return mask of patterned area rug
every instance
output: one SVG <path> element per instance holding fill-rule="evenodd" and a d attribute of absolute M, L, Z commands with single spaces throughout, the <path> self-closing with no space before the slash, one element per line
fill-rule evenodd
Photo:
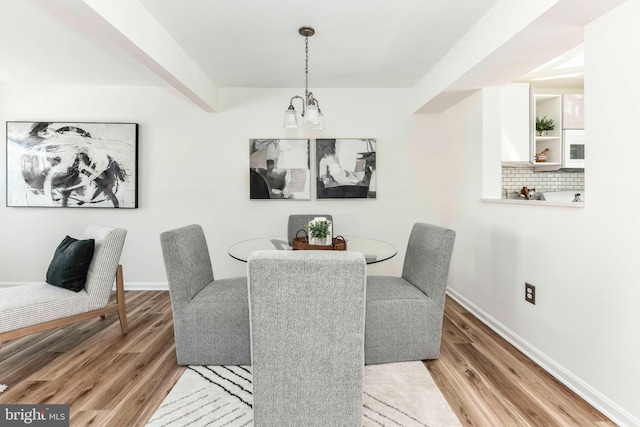
<path fill-rule="evenodd" d="M 242 427 L 253 426 L 251 368 L 246 366 L 190 366 L 181 377 L 148 423 L 146 427 L 187 427 L 209 426 Z M 365 366 L 363 404 L 363 426 L 426 427 L 439 427 L 460 426 L 459 421 L 438 389 L 422 362 L 403 362 L 397 363 Z"/>

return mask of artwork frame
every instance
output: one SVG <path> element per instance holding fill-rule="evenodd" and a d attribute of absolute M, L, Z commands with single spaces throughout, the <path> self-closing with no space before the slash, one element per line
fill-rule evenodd
<path fill-rule="evenodd" d="M 7 180 L 6 207 L 115 208 L 138 208 L 138 141 L 139 127 L 138 123 L 25 121 L 6 121 Z"/>
<path fill-rule="evenodd" d="M 377 173 L 376 169 L 377 141 L 373 138 L 337 138 L 333 139 L 316 139 L 316 199 L 373 199 L 377 198 Z"/>
<path fill-rule="evenodd" d="M 249 139 L 249 169 L 250 177 L 249 192 L 250 200 L 266 199 L 291 200 L 311 200 L 311 182 L 310 139 L 286 138 L 278 139 Z"/>

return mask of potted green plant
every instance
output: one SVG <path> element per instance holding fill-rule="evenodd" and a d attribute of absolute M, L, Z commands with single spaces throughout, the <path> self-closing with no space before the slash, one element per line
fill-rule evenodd
<path fill-rule="evenodd" d="M 309 231 L 309 244 L 322 245 L 330 245 L 332 237 L 331 221 L 319 217 L 309 222 L 307 227 Z"/>
<path fill-rule="evenodd" d="M 536 118 L 536 130 L 539 136 L 545 135 L 550 131 L 554 130 L 555 129 L 555 125 L 554 120 L 545 116 L 541 117 L 543 118 L 537 117 Z"/>

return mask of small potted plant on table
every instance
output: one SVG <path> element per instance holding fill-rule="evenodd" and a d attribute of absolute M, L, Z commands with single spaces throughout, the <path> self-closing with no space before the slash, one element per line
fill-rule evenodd
<path fill-rule="evenodd" d="M 309 244 L 316 245 L 332 245 L 332 237 L 331 222 L 325 218 L 319 217 L 309 222 L 308 226 L 309 234 Z"/>

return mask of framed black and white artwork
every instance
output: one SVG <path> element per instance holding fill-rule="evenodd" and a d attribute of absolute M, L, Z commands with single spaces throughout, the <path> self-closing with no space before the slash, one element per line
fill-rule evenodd
<path fill-rule="evenodd" d="M 376 139 L 358 139 L 351 138 L 347 139 L 316 139 L 317 199 L 350 198 L 376 198 L 377 193 L 376 156 Z"/>
<path fill-rule="evenodd" d="M 310 200 L 311 181 L 310 176 L 310 143 L 308 139 L 250 139 L 250 199 Z"/>
<path fill-rule="evenodd" d="M 16 122 L 7 122 L 6 136 L 7 162 L 7 207 L 59 207 L 138 208 L 137 156 L 138 125 L 134 123 L 45 122 Z"/>

